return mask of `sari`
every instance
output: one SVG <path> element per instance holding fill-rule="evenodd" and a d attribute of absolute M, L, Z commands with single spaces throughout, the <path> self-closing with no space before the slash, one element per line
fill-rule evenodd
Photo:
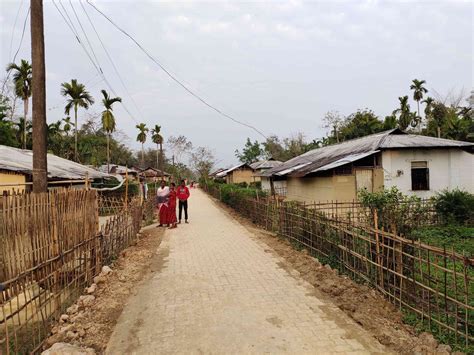
<path fill-rule="evenodd" d="M 176 204 L 177 194 L 175 190 L 172 190 L 169 192 L 167 206 L 166 220 L 166 224 L 173 224 L 177 223 L 176 208 Z"/>
<path fill-rule="evenodd" d="M 168 206 L 166 202 L 170 192 L 168 187 L 165 186 L 164 188 L 158 188 L 156 195 L 156 200 L 157 218 L 159 219 L 159 223 L 162 224 L 168 224 L 167 219 L 168 210 Z"/>

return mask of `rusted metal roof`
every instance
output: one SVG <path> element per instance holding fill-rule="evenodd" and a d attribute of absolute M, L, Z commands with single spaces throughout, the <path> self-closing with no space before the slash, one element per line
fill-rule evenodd
<path fill-rule="evenodd" d="M 396 149 L 437 148 L 455 148 L 472 150 L 474 147 L 474 143 L 451 140 L 412 134 L 408 134 L 398 129 L 390 130 L 328 146 L 312 150 L 285 162 L 279 166 L 262 173 L 261 176 L 283 176 L 291 174 L 296 174 L 302 176 L 322 170 L 327 170 L 332 168 L 330 164 L 337 162 L 343 162 L 346 158 L 347 163 L 358 160 L 382 150 Z"/>
<path fill-rule="evenodd" d="M 63 158 L 57 156 L 52 154 L 47 154 L 48 178 L 52 179 L 79 180 L 86 178 L 86 176 L 93 179 L 100 178 L 112 178 L 113 176 Z M 2 145 L 0 145 L 0 170 L 12 171 L 25 174 L 32 175 L 32 150 L 24 150 Z"/>

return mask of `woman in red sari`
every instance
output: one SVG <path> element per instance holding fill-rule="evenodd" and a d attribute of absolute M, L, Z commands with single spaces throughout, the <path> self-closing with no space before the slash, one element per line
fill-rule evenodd
<path fill-rule="evenodd" d="M 166 221 L 169 226 L 170 230 L 177 227 L 176 204 L 177 194 L 175 188 L 175 184 L 171 182 L 170 186 L 167 205 L 167 212 Z"/>

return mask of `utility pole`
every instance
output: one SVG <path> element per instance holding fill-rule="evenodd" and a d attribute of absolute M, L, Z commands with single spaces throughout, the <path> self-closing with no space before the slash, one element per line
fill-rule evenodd
<path fill-rule="evenodd" d="M 33 134 L 33 192 L 38 193 L 43 192 L 47 192 L 47 137 L 46 114 L 45 68 L 44 37 L 43 8 L 43 0 L 30 0 L 31 20 L 31 38 L 32 60 L 32 108 Z"/>

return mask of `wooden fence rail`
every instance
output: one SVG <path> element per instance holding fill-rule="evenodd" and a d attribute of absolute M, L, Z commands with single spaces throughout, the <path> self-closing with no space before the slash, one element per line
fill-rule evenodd
<path fill-rule="evenodd" d="M 140 227 L 142 209 L 139 201 L 133 200 L 127 209 L 122 209 L 119 215 L 111 216 L 100 231 L 99 226 L 99 212 L 97 191 L 81 190 L 55 190 L 45 194 L 25 194 L 0 197 L 0 354 L 28 353 L 39 350 L 43 341 L 49 333 L 50 326 L 83 291 L 86 286 L 92 283 L 93 277 L 99 273 L 102 266 L 109 262 L 132 241 Z"/>
<path fill-rule="evenodd" d="M 315 256 L 329 263 L 354 279 L 370 284 L 401 309 L 408 310 L 420 318 L 432 331 L 442 333 L 454 344 L 461 344 L 467 348 L 474 344 L 474 258 L 445 249 L 427 245 L 415 240 L 411 240 L 381 228 L 377 211 L 369 211 L 372 222 L 359 218 L 346 218 L 337 213 L 326 213 L 334 208 L 325 209 L 320 206 L 274 201 L 270 199 L 254 199 L 236 195 L 226 201 L 231 207 L 258 225 L 307 249 Z M 207 191 L 216 198 L 220 197 L 218 189 L 211 189 Z"/>

